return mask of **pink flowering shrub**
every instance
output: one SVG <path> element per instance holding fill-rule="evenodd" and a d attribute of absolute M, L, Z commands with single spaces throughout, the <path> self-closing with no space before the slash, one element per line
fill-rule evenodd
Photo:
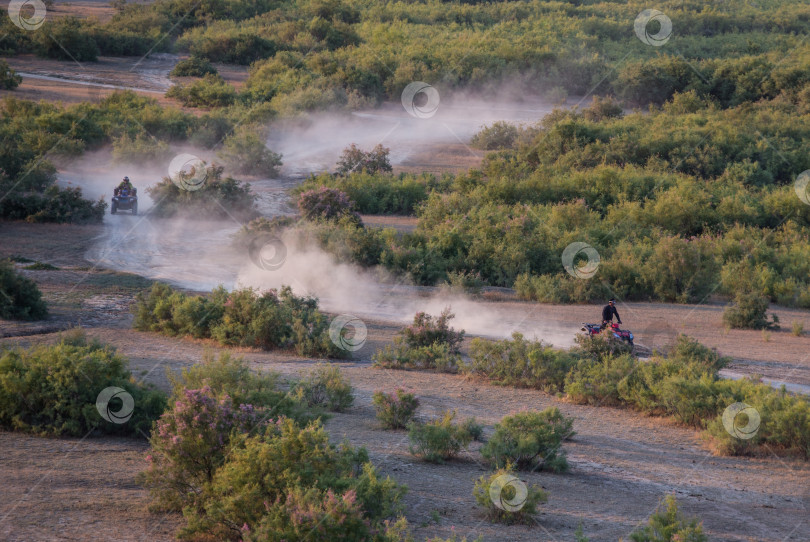
<path fill-rule="evenodd" d="M 140 477 L 140 482 L 149 490 L 155 508 L 162 509 L 178 510 L 187 505 L 197 503 L 204 489 L 212 480 L 216 471 L 224 462 L 234 432 L 248 432 L 259 422 L 251 404 L 235 407 L 227 394 L 215 395 L 209 386 L 198 389 L 186 389 L 182 397 L 177 399 L 171 409 L 160 417 L 150 438 L 151 450 L 147 458 L 148 468 Z"/>
<path fill-rule="evenodd" d="M 351 144 L 348 148 L 344 149 L 337 164 L 337 169 L 336 173 L 339 175 L 345 175 L 352 172 L 359 172 L 364 171 L 368 173 L 389 172 L 393 171 L 389 159 L 390 149 L 379 144 L 374 147 L 372 151 L 366 152 L 361 149 L 355 144 Z"/>
<path fill-rule="evenodd" d="M 382 423 L 384 427 L 394 429 L 405 428 L 413 419 L 421 401 L 413 394 L 407 392 L 403 389 L 399 388 L 395 392 L 387 393 L 380 391 L 375 392 L 373 396 L 373 404 L 375 408 L 377 417 Z"/>
<path fill-rule="evenodd" d="M 306 489 L 294 486 L 287 495 L 286 499 L 266 504 L 266 512 L 255 531 L 245 531 L 244 542 L 254 541 L 259 542 L 270 540 L 370 540 L 370 522 L 364 516 L 353 490 L 349 490 L 340 495 L 330 490 L 322 491 L 315 488 Z"/>
<path fill-rule="evenodd" d="M 188 507 L 184 511 L 188 524 L 182 534 L 197 536 L 204 533 L 217 539 L 243 540 L 301 540 L 303 534 L 316 527 L 322 535 L 314 536 L 312 540 L 364 540 L 375 525 L 396 512 L 404 489 L 388 478 L 381 479 L 369 461 L 365 448 L 356 449 L 346 445 L 337 448 L 329 442 L 329 437 L 318 421 L 301 428 L 289 419 L 281 418 L 266 427 L 263 434 L 244 439 L 243 446 L 233 449 L 227 461 L 216 473 L 205 494 L 205 502 L 198 508 Z"/>
<path fill-rule="evenodd" d="M 439 317 L 434 317 L 424 312 L 420 312 L 415 315 L 413 324 L 405 328 L 401 333 L 407 345 L 414 348 L 432 345 L 436 343 L 445 344 L 449 347 L 451 353 L 457 354 L 465 333 L 463 330 L 458 332 L 449 326 L 449 321 L 456 316 L 451 313 L 449 307 L 444 309 Z"/>
<path fill-rule="evenodd" d="M 325 187 L 306 191 L 300 194 L 298 200 L 298 207 L 304 219 L 314 221 L 322 219 L 327 220 L 338 220 L 347 216 L 350 221 L 360 224 L 361 220 L 355 209 L 355 203 L 349 198 L 347 194 L 337 189 Z"/>

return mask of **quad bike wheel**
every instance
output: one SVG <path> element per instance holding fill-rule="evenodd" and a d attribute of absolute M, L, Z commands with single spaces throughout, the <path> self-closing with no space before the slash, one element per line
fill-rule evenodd
<path fill-rule="evenodd" d="M 137 202 L 133 204 L 132 209 L 132 213 L 133 215 L 137 215 L 138 213 L 138 209 Z"/>
<path fill-rule="evenodd" d="M 113 215 L 117 213 L 117 206 L 114 202 L 111 207 L 111 214 L 113 214 Z"/>

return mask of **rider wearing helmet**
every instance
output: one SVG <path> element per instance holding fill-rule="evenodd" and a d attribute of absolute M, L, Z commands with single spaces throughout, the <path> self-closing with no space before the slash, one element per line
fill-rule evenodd
<path fill-rule="evenodd" d="M 616 299 L 612 298 L 608 301 L 608 305 L 605 306 L 602 311 L 602 328 L 604 329 L 612 320 L 615 314 L 618 324 L 622 324 L 620 317 L 615 306 L 615 300 Z"/>
<path fill-rule="evenodd" d="M 134 188 L 130 181 L 129 177 L 125 176 L 122 181 L 114 191 L 114 194 L 117 196 L 122 189 L 126 189 L 130 191 L 130 192 L 134 192 Z"/>

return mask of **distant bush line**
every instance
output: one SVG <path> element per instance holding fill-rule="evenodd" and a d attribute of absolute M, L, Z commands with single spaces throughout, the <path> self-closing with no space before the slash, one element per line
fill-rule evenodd
<path fill-rule="evenodd" d="M 363 265 L 380 265 L 424 285 L 440 284 L 459 274 L 476 274 L 484 285 L 513 287 L 521 298 L 550 303 L 590 302 L 610 297 L 685 303 L 700 302 L 712 293 L 731 297 L 751 292 L 785 306 L 810 308 L 810 206 L 797 193 L 796 176 L 810 168 L 810 159 L 800 143 L 810 137 L 810 93 L 724 109 L 705 101 L 693 92 L 686 92 L 648 113 L 622 114 L 610 100 L 598 100 L 583 110 L 555 111 L 536 125 L 519 127 L 510 147 L 487 155 L 481 167 L 455 176 L 366 174 L 312 176 L 294 194 L 324 186 L 344 191 L 361 213 L 415 213 L 419 221 L 415 232 L 398 235 L 345 224 L 342 232 L 318 230 L 314 236 L 326 250 Z M 561 258 L 566 247 L 576 242 L 590 244 L 600 257 L 595 274 L 586 280 L 567 273 Z M 737 126 L 756 126 L 756 132 L 740 132 Z"/>

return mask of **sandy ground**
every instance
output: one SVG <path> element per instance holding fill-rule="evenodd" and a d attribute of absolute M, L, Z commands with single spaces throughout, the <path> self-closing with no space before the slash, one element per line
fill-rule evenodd
<path fill-rule="evenodd" d="M 371 367 L 371 354 L 392 339 L 400 325 L 369 319 L 369 339 L 354 361 L 340 363 L 355 389 L 356 403 L 348 412 L 336 415 L 326 424 L 334 441 L 366 446 L 379 469 L 410 488 L 405 500 L 406 514 L 418 538 L 455 533 L 492 540 L 571 540 L 579 523 L 592 541 L 626 539 L 634 528 L 645 521 L 663 496 L 675 493 L 684 512 L 700 518 L 711 540 L 745 541 L 810 540 L 810 467 L 806 462 L 773 456 L 754 458 L 713 457 L 697 431 L 626 410 L 572 405 L 542 392 L 498 387 L 453 375 L 382 370 Z M 104 438 L 48 439 L 0 432 L 0 537 L 4 540 L 171 540 L 180 518 L 148 513 L 145 493 L 133 481 L 143 466 L 144 443 L 136 440 Z M 493 425 L 505 415 L 520 410 L 557 406 L 575 421 L 576 436 L 565 445 L 573 469 L 565 475 L 522 474 L 525 481 L 540 484 L 551 494 L 533 526 L 493 526 L 478 512 L 471 493 L 475 480 L 488 470 L 481 464 L 476 443 L 459 459 L 438 467 L 415 460 L 407 451 L 406 433 L 381 430 L 370 403 L 373 392 L 406 385 L 422 398 L 421 417 L 428 418 L 446 409 L 457 409 L 460 418 L 475 416 L 491 435 Z M 207 343 L 133 331 L 128 307 L 145 281 L 135 276 L 92 268 L 83 259 L 86 247 L 102 234 L 103 226 L 67 226 L 0 223 L 0 256 L 17 255 L 58 265 L 59 271 L 23 271 L 40 285 L 55 314 L 50 322 L 60 327 L 80 323 L 90 335 L 115 345 L 128 359 L 134 376 L 167 389 L 166 370 L 177 371 L 199 360 L 206 348 L 223 351 Z M 618 307 L 626 322 L 659 320 L 718 347 L 722 353 L 750 360 L 736 363 L 739 370 L 767 368 L 794 382 L 806 378 L 808 362 L 802 359 L 808 339 L 779 331 L 766 344 L 758 332 L 723 333 L 720 324 L 721 304 L 696 307 L 658 304 L 630 304 Z M 258 370 L 274 370 L 292 378 L 317 362 L 289 354 L 237 350 Z M 56 340 L 55 332 L 0 321 L 0 344 L 24 346 Z M 557 319 L 586 320 L 598 307 L 565 307 L 537 306 Z M 781 320 L 800 319 L 810 326 L 807 312 L 776 308 Z M 492 303 L 506 307 L 524 305 L 497 291 Z"/>
<path fill-rule="evenodd" d="M 22 83 L 14 90 L 0 90 L 0 98 L 9 97 L 38 101 L 61 102 L 65 103 L 96 102 L 118 90 L 129 89 L 137 93 L 157 100 L 164 105 L 173 105 L 198 115 L 202 111 L 192 108 L 183 108 L 178 101 L 163 95 L 174 83 L 187 84 L 196 79 L 187 77 L 170 77 L 169 73 L 183 56 L 164 53 L 154 53 L 146 57 L 99 57 L 97 62 L 78 62 L 47 59 L 28 54 L 5 58 L 9 65 L 23 77 Z M 246 67 L 221 64 L 214 64 L 220 75 L 238 90 L 243 87 L 248 75 Z"/>

